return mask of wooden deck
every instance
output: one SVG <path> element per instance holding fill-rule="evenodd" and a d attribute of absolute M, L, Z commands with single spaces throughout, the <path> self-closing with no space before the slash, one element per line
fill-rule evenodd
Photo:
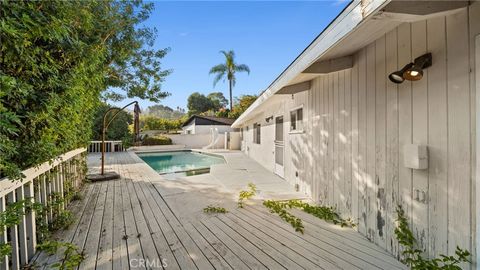
<path fill-rule="evenodd" d="M 65 241 L 70 241 L 83 248 L 87 258 L 80 264 L 80 269 L 266 269 L 406 269 L 403 265 L 381 248 L 373 244 L 353 230 L 333 225 L 299 211 L 294 212 L 303 220 L 305 227 L 305 234 L 296 233 L 289 224 L 285 223 L 277 216 L 268 212 L 259 202 L 255 202 L 242 209 L 231 208 L 228 214 L 211 215 L 200 213 L 193 219 L 183 219 L 181 211 L 174 210 L 165 198 L 161 183 L 150 181 L 141 176 L 150 174 L 137 170 L 144 167 L 134 163 L 127 154 L 116 154 L 111 167 L 122 175 L 122 179 L 118 180 L 87 184 L 84 189 L 84 199 L 71 205 L 71 210 L 76 216 L 76 223 L 67 230 L 59 233 L 55 236 Z M 38 267 L 48 269 L 59 257 L 40 254 L 34 263 Z M 190 192 L 201 192 L 196 189 Z"/>

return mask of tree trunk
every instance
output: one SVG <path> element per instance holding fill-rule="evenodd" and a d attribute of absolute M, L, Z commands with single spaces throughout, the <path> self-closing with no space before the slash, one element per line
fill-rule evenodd
<path fill-rule="evenodd" d="M 233 109 L 233 105 L 232 94 L 232 81 L 230 78 L 229 82 L 229 86 L 230 102 L 230 111 L 234 110 Z"/>

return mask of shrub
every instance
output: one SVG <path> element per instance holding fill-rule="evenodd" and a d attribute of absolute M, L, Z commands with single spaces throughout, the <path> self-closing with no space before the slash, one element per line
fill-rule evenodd
<path fill-rule="evenodd" d="M 172 143 L 172 142 L 171 138 L 165 136 L 159 135 L 158 136 L 148 137 L 144 138 L 143 143 L 143 145 L 171 145 Z"/>

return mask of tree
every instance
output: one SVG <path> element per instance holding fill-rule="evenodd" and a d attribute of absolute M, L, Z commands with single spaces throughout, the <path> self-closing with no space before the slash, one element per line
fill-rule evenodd
<path fill-rule="evenodd" d="M 180 130 L 181 128 L 182 123 L 187 120 L 183 117 L 178 119 L 169 119 L 161 118 L 153 116 L 141 116 L 140 119 L 140 125 L 142 128 L 142 130 L 155 130 L 168 131 L 166 132 Z"/>
<path fill-rule="evenodd" d="M 236 72 L 245 72 L 250 73 L 250 70 L 248 66 L 244 64 L 237 64 L 235 61 L 235 54 L 233 50 L 227 52 L 223 50 L 219 52 L 225 56 L 225 62 L 217 65 L 211 68 L 209 74 L 215 74 L 214 82 L 214 86 L 222 79 L 228 79 L 229 83 L 230 105 L 231 112 L 233 109 L 232 90 L 236 83 L 236 75 L 235 77 Z"/>
<path fill-rule="evenodd" d="M 194 92 L 189 96 L 187 101 L 188 115 L 190 116 L 195 114 L 199 114 L 207 111 L 213 109 L 214 106 L 212 100 L 208 98 L 204 95 L 197 92 Z"/>
<path fill-rule="evenodd" d="M 116 117 L 112 122 L 107 130 L 106 137 L 107 140 L 123 140 L 128 137 L 133 136 L 129 130 L 129 125 L 133 124 L 133 115 L 125 111 L 120 111 Z M 103 117 L 106 111 L 112 107 L 112 106 L 104 103 L 96 110 L 93 124 L 92 137 L 95 140 L 102 140 Z M 109 114 L 110 118 L 115 112 L 115 111 L 111 114 Z M 107 115 L 107 122 L 109 118 Z"/>
<path fill-rule="evenodd" d="M 254 95 L 243 95 L 238 98 L 236 98 L 236 101 L 232 111 L 228 113 L 229 118 L 238 118 L 241 114 L 247 110 L 249 106 L 254 103 L 258 96 Z"/>
<path fill-rule="evenodd" d="M 146 112 L 147 113 L 154 116 L 162 118 L 171 119 L 175 119 L 180 118 L 186 114 L 178 107 L 175 110 L 169 107 L 164 105 L 159 104 L 157 105 L 149 106 Z"/>
<path fill-rule="evenodd" d="M 169 94 L 161 90 L 161 84 L 170 71 L 161 69 L 160 62 L 168 50 L 156 50 L 151 48 L 156 35 L 155 30 L 143 27 L 141 23 L 148 18 L 153 7 L 152 3 L 145 4 L 140 1 L 74 1 L 12 1 L 2 0 L 0 11 L 0 178 L 6 176 L 12 179 L 20 179 L 20 170 L 39 164 L 70 150 L 86 145 L 91 138 L 93 117 L 101 98 L 110 98 L 135 97 L 157 101 Z"/>
<path fill-rule="evenodd" d="M 223 108 L 225 108 L 228 104 L 228 100 L 224 97 L 223 93 L 219 92 L 213 92 L 209 94 L 206 97 L 212 101 L 213 108 L 211 108 L 215 111 L 218 111 Z"/>

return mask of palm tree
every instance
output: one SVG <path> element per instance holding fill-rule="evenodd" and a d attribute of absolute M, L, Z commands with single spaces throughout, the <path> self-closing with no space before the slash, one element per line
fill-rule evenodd
<path fill-rule="evenodd" d="M 250 73 L 250 70 L 248 66 L 244 64 L 235 64 L 235 54 L 233 50 L 227 52 L 223 50 L 219 52 L 225 56 L 225 63 L 219 64 L 211 68 L 209 74 L 216 74 L 214 81 L 214 87 L 222 78 L 225 79 L 225 75 L 229 82 L 230 106 L 230 112 L 233 108 L 232 93 L 232 89 L 235 85 L 236 81 L 235 72 L 245 72 Z"/>

